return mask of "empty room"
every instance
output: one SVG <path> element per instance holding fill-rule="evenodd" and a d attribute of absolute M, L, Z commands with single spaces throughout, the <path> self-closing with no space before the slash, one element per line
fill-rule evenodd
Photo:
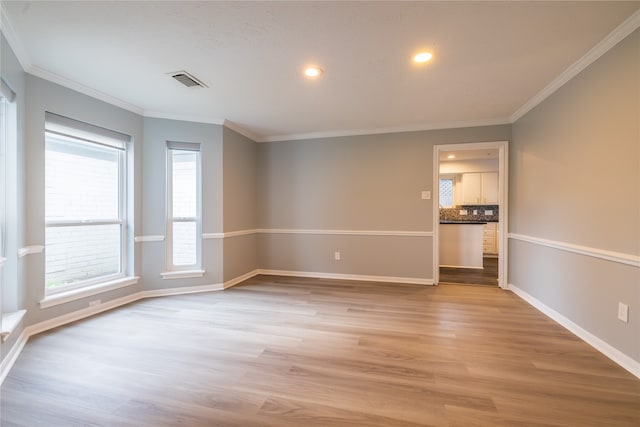
<path fill-rule="evenodd" d="M 8 427 L 133 426 L 640 426 L 640 1 L 1 1 L 0 6 L 0 425 Z"/>

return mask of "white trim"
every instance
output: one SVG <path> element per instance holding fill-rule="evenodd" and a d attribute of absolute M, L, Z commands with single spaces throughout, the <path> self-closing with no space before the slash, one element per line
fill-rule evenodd
<path fill-rule="evenodd" d="M 373 128 L 316 132 L 293 134 L 288 134 L 256 138 L 255 141 L 260 143 L 265 142 L 272 142 L 298 140 L 329 138 L 369 135 L 385 134 L 447 129 L 478 127 L 511 124 L 509 117 L 497 119 L 445 122 L 437 123 L 412 125 L 383 128 Z"/>
<path fill-rule="evenodd" d="M 510 122 L 514 123 L 542 102 L 561 87 L 606 53 L 635 30 L 640 27 L 640 11 L 637 11 L 610 33 L 577 61 L 570 66 L 552 81 L 541 91 L 523 105 L 515 112 L 510 117 Z"/>
<path fill-rule="evenodd" d="M 640 379 L 640 362 L 636 361 L 599 338 L 584 329 L 526 292 L 513 284 L 509 284 L 508 288 L 525 301 L 587 343 L 619 365 Z"/>
<path fill-rule="evenodd" d="M 350 235 L 373 236 L 390 236 L 413 237 L 429 237 L 433 236 L 433 231 L 399 231 L 377 230 L 356 230 L 306 229 L 259 229 L 257 232 L 267 234 L 300 234 L 323 235 Z"/>
<path fill-rule="evenodd" d="M 144 112 L 142 108 L 95 89 L 87 86 L 34 65 L 32 65 L 25 69 L 26 72 L 32 75 L 54 83 L 80 93 L 105 102 L 109 104 L 126 110 L 142 116 Z"/>
<path fill-rule="evenodd" d="M 144 291 L 142 293 L 141 299 L 148 298 L 153 298 L 157 297 L 179 295 L 195 293 L 199 293 L 215 291 L 220 291 L 224 290 L 223 284 L 212 284 L 208 285 L 201 285 L 185 287 L 174 288 L 160 289 Z"/>
<path fill-rule="evenodd" d="M 372 236 L 389 236 L 412 237 L 429 237 L 433 236 L 433 231 L 401 231 L 379 230 L 342 230 L 320 229 L 248 229 L 229 232 L 219 233 L 204 233 L 202 236 L 203 239 L 222 239 L 240 236 L 256 234 L 296 234 L 319 235 L 349 235 Z"/>
<path fill-rule="evenodd" d="M 508 209 L 509 141 L 492 141 L 494 142 L 454 143 L 433 146 L 433 227 L 434 231 L 433 246 L 433 261 L 434 281 L 437 285 L 439 278 L 439 241 L 438 237 L 440 225 L 439 216 L 439 177 L 440 151 L 453 150 L 499 149 L 498 191 L 500 212 L 498 224 L 499 235 L 498 250 L 498 286 L 506 290 L 508 282 L 508 240 L 507 236 L 508 224 Z"/>
<path fill-rule="evenodd" d="M 177 279 L 194 278 L 203 277 L 206 272 L 203 270 L 197 269 L 199 270 L 185 270 L 165 272 L 161 273 L 161 277 L 165 280 L 170 279 Z"/>
<path fill-rule="evenodd" d="M 160 235 L 149 235 L 145 236 L 143 235 L 141 236 L 136 236 L 134 237 L 134 241 L 135 243 L 144 242 L 153 242 L 164 241 L 165 237 L 166 236 Z"/>
<path fill-rule="evenodd" d="M 137 284 L 140 277 L 134 276 L 132 277 L 127 277 L 98 284 L 75 289 L 66 292 L 62 292 L 47 296 L 39 302 L 40 308 L 44 309 L 66 303 L 74 301 L 98 294 Z"/>
<path fill-rule="evenodd" d="M 27 255 L 42 253 L 44 250 L 44 246 L 42 245 L 30 245 L 32 246 L 27 246 L 19 249 L 18 252 L 18 258 L 21 258 Z"/>
<path fill-rule="evenodd" d="M 256 276 L 256 275 L 261 274 L 259 269 L 258 271 L 258 269 L 252 271 L 232 279 L 223 283 L 223 289 L 227 289 L 245 281 Z"/>
<path fill-rule="evenodd" d="M 26 330 L 23 330 L 16 342 L 11 348 L 5 357 L 0 365 L 0 385 L 3 383 L 7 376 L 23 349 L 29 337 L 30 336 Z"/>
<path fill-rule="evenodd" d="M 31 60 L 26 50 L 17 35 L 3 7 L 3 2 L 0 2 L 0 30 L 7 40 L 10 46 L 17 58 L 23 70 L 25 70 L 31 67 Z"/>
<path fill-rule="evenodd" d="M 149 110 L 145 110 L 141 115 L 148 118 L 155 118 L 172 120 L 188 122 L 192 122 L 208 124 L 219 125 L 223 125 L 224 121 L 220 119 L 205 117 L 207 116 L 201 116 L 183 115 L 159 111 Z"/>
<path fill-rule="evenodd" d="M 26 313 L 25 309 L 13 312 L 7 313 L 2 314 L 2 329 L 0 332 L 1 341 L 4 342 L 7 340 L 10 335 L 16 328 L 22 320 Z"/>
<path fill-rule="evenodd" d="M 426 285 L 434 285 L 433 279 L 429 279 L 406 277 L 382 276 L 365 275 L 332 273 L 322 272 L 313 272 L 299 271 L 281 270 L 259 269 L 257 274 L 282 276 L 303 277 L 311 278 L 334 279 L 344 280 L 367 281 L 393 283 L 415 284 Z"/>
<path fill-rule="evenodd" d="M 256 134 L 252 132 L 245 129 L 236 123 L 225 119 L 222 124 L 229 129 L 255 142 L 261 141 L 263 138 Z"/>
<path fill-rule="evenodd" d="M 611 251 L 585 246 L 568 243 L 529 236 L 516 233 L 509 233 L 508 236 L 511 239 L 517 240 L 548 247 L 560 250 L 579 254 L 636 267 L 640 267 L 640 256 Z"/>
<path fill-rule="evenodd" d="M 202 239 L 221 239 L 225 238 L 225 233 L 203 233 L 202 235 Z"/>

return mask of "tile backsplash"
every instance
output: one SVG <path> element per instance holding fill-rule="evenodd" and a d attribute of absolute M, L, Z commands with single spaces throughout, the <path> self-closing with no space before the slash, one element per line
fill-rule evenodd
<path fill-rule="evenodd" d="M 465 205 L 463 206 L 457 206 L 453 208 L 440 208 L 440 221 L 474 221 L 499 222 L 499 205 Z M 461 215 L 460 210 L 467 210 L 467 215 Z M 490 215 L 485 214 L 485 211 L 492 211 Z M 477 214 L 473 214 L 475 210 L 477 210 Z"/>

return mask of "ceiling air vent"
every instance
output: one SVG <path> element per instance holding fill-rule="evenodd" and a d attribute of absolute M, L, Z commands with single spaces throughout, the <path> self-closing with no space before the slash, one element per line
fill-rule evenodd
<path fill-rule="evenodd" d="M 185 71 L 176 71 L 178 72 L 169 73 L 170 76 L 182 84 L 187 87 L 202 87 L 206 88 L 208 86 L 190 74 Z"/>

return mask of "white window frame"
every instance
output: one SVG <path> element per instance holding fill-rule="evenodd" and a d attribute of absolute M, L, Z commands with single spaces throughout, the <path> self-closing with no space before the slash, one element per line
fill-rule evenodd
<path fill-rule="evenodd" d="M 4 80 L 0 77 L 0 98 L 2 113 L 0 117 L 1 122 L 0 127 L 0 219 L 0 296 L 2 319 L 1 323 L 2 329 L 2 340 L 6 339 L 7 328 L 12 329 L 7 325 L 6 316 L 18 310 L 17 265 L 17 237 L 15 227 L 12 227 L 17 215 L 16 205 L 17 193 L 17 117 L 16 94 Z"/>
<path fill-rule="evenodd" d="M 199 277 L 203 276 L 205 272 L 201 269 L 202 261 L 202 221 L 201 208 L 202 204 L 201 173 L 201 155 L 199 143 L 191 143 L 171 141 L 167 141 L 166 158 L 166 260 L 166 266 L 167 272 L 161 274 L 164 279 Z M 188 151 L 196 153 L 196 217 L 173 217 L 173 151 Z M 196 263 L 191 265 L 174 265 L 173 254 L 173 222 L 195 222 L 196 226 Z"/>
<path fill-rule="evenodd" d="M 127 276 L 128 268 L 127 262 L 128 246 L 127 201 L 127 152 L 131 137 L 120 133 L 46 112 L 45 137 L 54 136 L 58 139 L 65 139 L 72 143 L 76 142 L 89 143 L 112 148 L 118 152 L 118 218 L 62 220 L 45 220 L 45 228 L 66 227 L 72 226 L 87 227 L 102 225 L 120 225 L 120 267 L 117 273 L 105 275 L 50 289 L 46 288 L 46 280 L 44 284 L 45 290 L 45 296 L 49 296 L 103 284 L 112 284 L 116 281 Z M 46 264 L 45 266 L 45 279 L 46 277 Z"/>

